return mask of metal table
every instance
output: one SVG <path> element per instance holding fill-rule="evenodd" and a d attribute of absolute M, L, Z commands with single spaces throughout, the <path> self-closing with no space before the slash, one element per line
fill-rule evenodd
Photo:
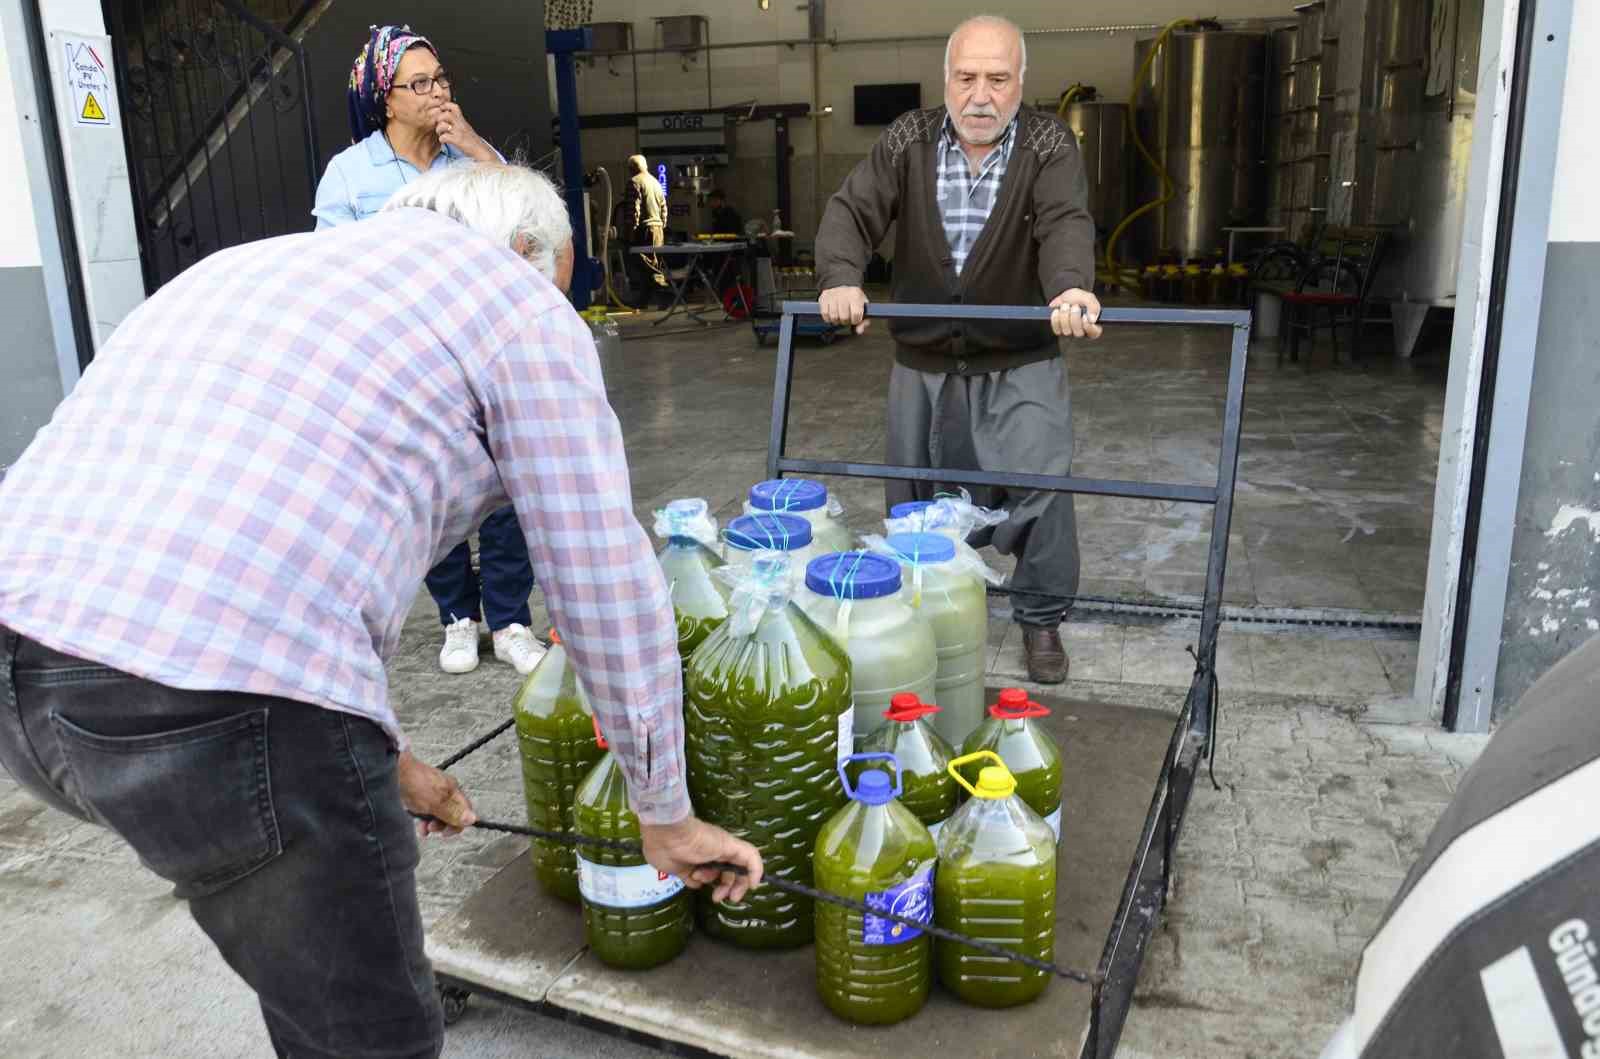
<path fill-rule="evenodd" d="M 748 241 L 679 243 L 656 246 L 631 246 L 628 252 L 643 255 L 675 255 L 688 257 L 688 263 L 680 279 L 673 279 L 673 269 L 662 267 L 673 292 L 673 300 L 665 314 L 652 324 L 657 326 L 680 312 L 704 325 L 711 323 L 690 306 L 687 299 L 696 278 L 709 294 L 713 303 L 720 309 L 722 305 L 719 285 L 736 254 L 741 255 L 749 249 Z M 720 258 L 714 279 L 706 270 L 705 262 L 713 257 Z M 741 284 L 738 288 L 740 301 L 749 316 L 750 309 Z"/>

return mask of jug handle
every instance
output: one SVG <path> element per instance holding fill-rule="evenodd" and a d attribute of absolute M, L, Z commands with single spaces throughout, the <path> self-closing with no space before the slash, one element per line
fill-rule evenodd
<path fill-rule="evenodd" d="M 998 753 L 991 750 L 982 750 L 960 756 L 951 760 L 947 765 L 947 772 L 972 796 L 977 797 L 977 790 L 959 771 L 960 765 L 985 758 L 992 758 L 995 764 L 1006 770 L 1009 776 L 1009 770 Z"/>
<path fill-rule="evenodd" d="M 890 752 L 863 752 L 849 755 L 839 761 L 836 767 L 846 794 L 851 800 L 855 800 L 855 793 L 850 784 L 845 768 L 846 764 L 853 761 L 886 760 L 893 764 L 894 786 L 893 797 L 900 798 L 903 793 L 903 776 L 900 764 L 896 756 Z"/>

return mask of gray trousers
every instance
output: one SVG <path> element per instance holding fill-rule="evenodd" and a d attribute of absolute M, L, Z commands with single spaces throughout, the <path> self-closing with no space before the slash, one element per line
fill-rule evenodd
<path fill-rule="evenodd" d="M 906 466 L 1069 475 L 1073 452 L 1073 434 L 1065 360 L 1059 356 L 1011 370 L 972 376 L 917 371 L 895 363 L 889 387 L 887 462 Z M 971 488 L 975 504 L 1006 509 L 1011 517 L 970 540 L 977 547 L 992 543 L 1000 553 L 1019 557 L 1012 581 L 1014 616 L 1022 624 L 1054 626 L 1062 621 L 1071 604 L 1059 598 L 1077 594 L 1080 562 L 1072 494 Z M 890 480 L 886 485 L 886 504 L 931 497 L 944 486 Z"/>

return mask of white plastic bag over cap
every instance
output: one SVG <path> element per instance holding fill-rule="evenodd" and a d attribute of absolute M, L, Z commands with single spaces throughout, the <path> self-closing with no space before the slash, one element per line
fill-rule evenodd
<path fill-rule="evenodd" d="M 754 632 L 762 617 L 770 611 L 781 609 L 790 602 L 794 589 L 789 553 L 772 550 L 760 550 L 753 553 L 749 566 L 722 566 L 712 573 L 734 589 L 729 603 L 731 632 L 739 636 L 748 636 Z"/>
<path fill-rule="evenodd" d="M 906 569 L 905 582 L 915 595 L 920 592 L 922 580 L 922 563 L 890 546 L 885 536 L 867 535 L 862 537 L 863 549 L 894 559 Z M 956 542 L 954 558 L 946 561 L 957 572 L 968 574 L 996 585 L 1003 583 L 1005 576 L 985 563 L 977 551 L 964 543 Z M 898 523 L 913 521 L 910 519 L 885 521 Z"/>
<path fill-rule="evenodd" d="M 884 522 L 888 535 L 909 532 L 935 532 L 953 530 L 963 539 L 980 529 L 994 526 L 1009 519 L 1009 512 L 999 509 L 989 509 L 973 504 L 968 490 L 960 489 L 957 495 L 945 495 L 937 497 L 923 510 L 901 519 L 888 518 Z"/>
<path fill-rule="evenodd" d="M 683 537 L 695 540 L 720 554 L 720 542 L 718 524 L 709 513 L 707 500 L 699 498 L 685 498 L 670 501 L 665 508 L 655 511 L 654 533 L 661 538 Z"/>

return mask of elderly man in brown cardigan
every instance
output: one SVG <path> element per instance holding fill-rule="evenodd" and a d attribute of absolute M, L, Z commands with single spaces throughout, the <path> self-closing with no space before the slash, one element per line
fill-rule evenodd
<path fill-rule="evenodd" d="M 1092 293 L 1094 226 L 1088 211 L 1086 177 L 1074 136 L 1058 118 L 1020 105 L 1027 50 L 1019 28 L 1002 18 L 981 15 L 959 25 L 946 46 L 944 106 L 905 113 L 894 122 L 830 200 L 819 229 L 815 251 L 823 319 L 865 330 L 862 280 L 867 259 L 897 220 L 892 297 L 897 302 L 1049 305 L 1055 310 L 1048 326 L 1042 322 L 897 320 L 891 324 L 896 360 L 890 385 L 888 460 L 897 465 L 1069 474 L 1073 443 L 1067 374 L 1059 346 L 1061 338 L 1098 338 L 1100 304 Z M 975 499 L 1011 512 L 987 541 L 1019 560 L 1012 579 L 1014 615 L 1023 628 L 1028 677 L 1041 684 L 1065 681 L 1069 664 L 1058 631 L 1078 586 L 1079 556 L 1071 495 L 988 489 Z M 931 485 L 894 482 L 886 488 L 888 504 L 931 495 Z"/>

